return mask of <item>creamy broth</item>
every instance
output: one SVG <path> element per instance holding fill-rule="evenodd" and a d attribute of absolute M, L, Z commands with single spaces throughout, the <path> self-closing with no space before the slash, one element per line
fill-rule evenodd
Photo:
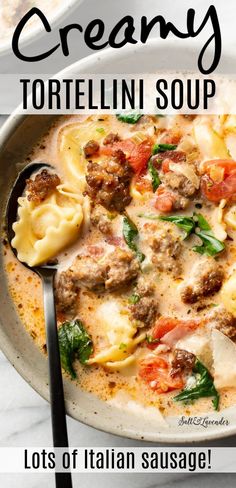
<path fill-rule="evenodd" d="M 93 340 L 95 361 L 83 367 L 77 359 L 74 363 L 80 387 L 97 395 L 104 400 L 109 400 L 122 390 L 128 393 L 131 398 L 144 405 L 155 406 L 165 415 L 190 414 L 213 411 L 212 397 L 200 398 L 189 404 L 172 400 L 186 385 L 186 381 L 193 374 L 181 367 L 177 374 L 184 378 L 181 388 L 173 387 L 173 376 L 168 376 L 171 386 L 167 386 L 160 392 L 160 381 L 156 387 L 146 371 L 140 375 L 143 363 L 148 357 L 152 360 L 161 357 L 170 368 L 174 350 L 179 349 L 188 350 L 188 338 L 193 334 L 200 334 L 200 340 L 209 334 L 208 348 L 212 347 L 211 331 L 216 328 L 222 335 L 228 331 L 210 318 L 213 311 L 223 306 L 226 313 L 230 314 L 230 326 L 234 327 L 235 311 L 225 298 L 224 287 L 234 268 L 235 258 L 235 232 L 232 221 L 230 226 L 224 219 L 233 207 L 232 198 L 211 201 L 198 187 L 189 195 L 179 194 L 180 188 L 171 186 L 165 175 L 173 172 L 173 164 L 181 166 L 183 162 L 174 160 L 176 152 L 184 153 L 184 164 L 188 164 L 195 172 L 199 181 L 207 173 L 202 170 L 203 161 L 225 159 L 222 155 L 226 142 L 224 125 L 227 121 L 219 121 L 219 117 L 198 117 L 194 119 L 181 116 L 160 118 L 143 116 L 135 125 L 119 121 L 115 116 L 93 117 L 81 117 L 73 116 L 60 119 L 47 136 L 36 145 L 30 159 L 51 162 L 61 180 L 86 200 L 87 207 L 83 207 L 84 214 L 88 212 L 89 191 L 87 197 L 81 195 L 87 188 L 85 178 L 89 162 L 100 162 L 115 156 L 106 149 L 111 146 L 103 143 L 108 134 L 118 134 L 121 141 L 129 139 L 138 147 L 148 141 L 151 151 L 148 160 L 152 159 L 161 181 L 160 187 L 172 195 L 173 208 L 166 212 L 160 210 L 155 202 L 163 196 L 158 187 L 154 193 L 146 161 L 139 175 L 134 171 L 130 185 L 131 200 L 124 210 L 137 227 L 139 235 L 137 242 L 138 249 L 145 255 L 145 260 L 137 265 L 141 268 L 135 277 L 114 289 L 95 289 L 85 285 L 81 276 L 74 315 L 80 319 Z M 41 284 L 39 278 L 20 264 L 5 243 L 5 260 L 10 292 L 23 324 L 42 352 L 46 351 Z M 89 253 L 96 262 L 110 256 L 118 248 L 130 252 L 124 240 L 122 230 L 124 213 L 106 207 L 105 212 L 111 212 L 109 234 L 103 232 L 90 220 L 86 221 L 85 217 L 77 239 L 57 255 L 59 266 L 58 276 L 72 267 L 77 254 L 85 260 Z M 194 213 L 203 215 L 210 227 L 212 233 L 226 248 L 213 256 L 199 254 L 193 248 L 200 245 L 196 232 L 184 239 L 183 230 L 172 222 L 159 220 L 158 215 L 192 217 Z M 197 298 L 183 299 L 183 288 L 194 281 L 194 270 L 199 265 L 202 272 L 209 263 L 216 270 L 222 270 L 222 281 L 218 287 L 201 295 L 201 289 Z M 130 298 L 136 291 L 140 276 L 152 285 L 152 302 L 157 304 L 155 313 L 148 324 L 134 317 Z M 146 337 L 152 337 L 155 325 L 163 316 L 188 324 L 197 323 L 197 328 L 181 331 L 170 347 L 161 337 L 151 349 Z M 216 132 L 223 145 L 215 144 L 211 154 L 205 154 L 204 143 L 199 145 L 196 124 L 212 127 L 213 137 Z M 123 344 L 124 333 L 111 328 L 115 320 L 116 306 L 121 311 L 116 323 L 128 320 L 131 327 L 135 328 L 131 341 L 138 337 L 143 337 L 126 352 L 127 344 Z M 98 355 L 112 346 L 111 334 L 121 337 L 119 348 L 124 349 L 124 358 L 100 362 Z M 231 384 L 217 388 L 220 395 L 220 411 L 236 402 L 236 384 Z M 167 246 L 158 262 L 160 250 L 152 244 L 154 237 L 164 242 L 166 234 L 172 243 L 178 243 L 180 250 L 173 258 Z M 214 379 L 214 351 L 203 350 L 196 354 L 190 345 L 189 352 L 196 355 L 207 368 Z M 164 159 L 163 151 L 159 153 L 161 161 L 151 155 L 155 143 L 173 145 Z M 84 158 L 84 148 L 91 139 L 99 144 L 99 150 L 89 157 Z M 223 183 L 225 175 L 219 172 L 216 176 L 210 172 L 212 185 Z M 68 310 L 58 310 L 58 326 L 68 320 Z M 126 366 L 119 364 L 126 359 L 132 355 L 132 361 Z M 80 161 L 75 167 L 73 158 L 76 153 Z M 162 166 L 167 159 L 169 165 L 165 173 Z M 131 163 L 130 154 L 126 147 L 125 157 Z M 168 258 L 171 266 L 165 268 Z M 174 271 L 177 264 L 181 270 Z M 223 210 L 218 209 L 220 205 L 224 206 Z"/>

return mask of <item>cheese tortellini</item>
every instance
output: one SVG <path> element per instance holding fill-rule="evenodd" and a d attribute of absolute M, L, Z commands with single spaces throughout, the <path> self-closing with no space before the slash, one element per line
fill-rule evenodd
<path fill-rule="evenodd" d="M 236 205 L 232 205 L 229 210 L 225 213 L 224 219 L 225 223 L 233 229 L 235 230 L 236 228 Z"/>
<path fill-rule="evenodd" d="M 104 136 L 103 129 L 102 132 L 98 131 L 97 121 L 92 117 L 88 117 L 83 123 L 79 122 L 67 125 L 62 128 L 59 134 L 59 156 L 62 166 L 62 170 L 67 181 L 77 190 L 83 192 L 86 184 L 85 177 L 87 162 L 86 158 L 84 156 L 83 148 L 89 140 L 93 140 L 100 142 Z M 106 121 L 104 117 L 103 126 L 106 126 Z"/>
<path fill-rule="evenodd" d="M 226 309 L 230 312 L 236 317 L 236 272 L 234 272 L 231 276 L 224 284 L 222 288 L 221 293 L 222 300 Z"/>
<path fill-rule="evenodd" d="M 207 119 L 203 117 L 198 117 L 194 125 L 194 134 L 197 145 L 199 148 L 203 157 L 205 160 L 212 159 L 220 158 L 225 159 L 229 159 L 229 155 L 228 150 L 226 144 L 224 140 L 214 129 Z"/>
<path fill-rule="evenodd" d="M 105 328 L 107 340 L 109 345 L 95 355 L 94 357 L 89 360 L 89 364 L 97 363 L 108 367 L 111 369 L 119 369 L 128 366 L 134 359 L 133 353 L 137 345 L 146 338 L 144 333 L 136 337 L 134 337 L 137 331 L 136 325 L 131 322 L 127 313 L 122 308 L 121 304 L 117 301 L 112 299 L 103 303 L 97 310 L 96 314 L 98 321 L 102 322 Z"/>
<path fill-rule="evenodd" d="M 12 245 L 17 251 L 19 260 L 26 263 L 30 266 L 34 266 L 39 265 L 53 258 L 67 246 L 71 244 L 78 238 L 83 218 L 82 199 L 69 188 L 64 185 L 59 185 L 55 191 L 47 198 L 38 204 L 28 200 L 27 194 L 18 200 L 19 205 L 18 210 L 18 220 L 13 225 L 15 236 L 12 241 Z"/>

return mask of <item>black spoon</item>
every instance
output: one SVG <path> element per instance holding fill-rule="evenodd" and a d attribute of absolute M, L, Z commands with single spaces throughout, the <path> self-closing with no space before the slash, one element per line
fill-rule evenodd
<path fill-rule="evenodd" d="M 46 328 L 47 348 L 49 364 L 49 379 L 50 389 L 51 411 L 53 442 L 55 448 L 68 448 L 68 440 L 65 409 L 63 385 L 61 367 L 57 328 L 54 293 L 54 280 L 57 269 L 56 264 L 50 263 L 30 268 L 26 263 L 22 263 L 28 268 L 37 273 L 40 277 L 43 283 L 44 311 Z M 15 256 L 17 257 L 17 251 L 11 246 L 11 242 L 15 234 L 12 228 L 13 223 L 17 221 L 18 207 L 18 198 L 22 196 L 26 185 L 26 179 L 36 172 L 43 168 L 54 169 L 46 163 L 29 163 L 19 174 L 14 184 L 8 200 L 6 212 L 7 235 L 9 243 Z M 72 480 L 70 472 L 64 473 L 56 473 L 56 488 L 72 488 Z"/>

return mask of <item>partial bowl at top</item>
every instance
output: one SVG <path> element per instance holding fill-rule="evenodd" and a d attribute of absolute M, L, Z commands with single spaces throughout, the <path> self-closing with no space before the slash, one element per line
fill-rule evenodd
<path fill-rule="evenodd" d="M 45 0 L 38 0 L 32 4 L 31 0 L 1 0 L 0 19 L 0 25 L 1 29 L 0 38 L 0 55 L 5 55 L 11 50 L 12 37 L 14 30 L 21 19 L 33 6 L 39 8 L 47 18 L 52 28 L 56 24 L 65 19 L 66 16 L 71 13 L 72 9 L 77 7 L 81 2 L 83 0 L 67 0 L 66 2 L 63 0 L 53 0 L 49 1 Z M 45 31 L 44 27 L 40 19 L 34 16 L 24 29 L 24 31 L 21 36 L 21 46 L 32 43 L 36 39 L 42 35 Z"/>

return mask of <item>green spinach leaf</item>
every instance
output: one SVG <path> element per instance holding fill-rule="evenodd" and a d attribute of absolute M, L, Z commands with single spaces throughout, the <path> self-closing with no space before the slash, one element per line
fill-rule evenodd
<path fill-rule="evenodd" d="M 184 239 L 185 239 L 194 233 L 197 237 L 201 238 L 202 244 L 198 246 L 194 246 L 192 250 L 200 254 L 204 254 L 210 256 L 215 256 L 222 252 L 225 248 L 225 244 L 217 239 L 213 234 L 210 226 L 202 214 L 198 214 L 194 213 L 192 217 L 178 216 L 160 216 L 159 219 L 164 221 L 168 221 L 172 222 L 181 229 L 184 230 L 185 234 Z"/>
<path fill-rule="evenodd" d="M 205 218 L 204 218 L 202 214 L 193 213 L 193 218 L 198 226 L 202 231 L 210 231 L 211 229 L 210 225 L 208 223 Z"/>
<path fill-rule="evenodd" d="M 201 231 L 199 232 L 195 232 L 196 235 L 202 240 L 202 244 L 199 246 L 194 246 L 192 250 L 200 254 L 205 254 L 209 256 L 214 256 L 220 253 L 225 250 L 225 244 L 214 237 L 211 231 Z"/>
<path fill-rule="evenodd" d="M 83 326 L 82 322 L 77 319 L 75 320 L 66 322 L 62 324 L 58 331 L 59 347 L 62 367 L 69 373 L 73 379 L 77 377 L 73 366 L 73 360 L 77 357 L 82 364 L 86 364 L 86 363 L 93 351 L 93 346 L 91 338 Z"/>
<path fill-rule="evenodd" d="M 140 262 L 142 262 L 145 258 L 144 254 L 139 251 L 137 246 L 136 241 L 138 237 L 138 230 L 135 224 L 131 220 L 127 215 L 123 219 L 123 234 L 125 241 L 130 249 L 136 253 L 136 255 Z"/>
<path fill-rule="evenodd" d="M 197 359 L 194 366 L 193 370 L 196 380 L 196 385 L 191 388 L 186 387 L 183 391 L 173 398 L 176 401 L 189 402 L 205 397 L 213 397 L 213 405 L 215 410 L 218 410 L 219 404 L 219 394 L 214 385 L 213 379 L 206 367 Z"/>
<path fill-rule="evenodd" d="M 148 165 L 148 169 L 152 179 L 152 184 L 153 192 L 155 192 L 161 183 L 161 181 L 159 177 L 158 173 L 156 169 L 151 161 L 149 161 Z"/>
<path fill-rule="evenodd" d="M 184 239 L 185 239 L 191 235 L 195 230 L 196 223 L 192 217 L 188 217 L 182 216 L 178 215 L 180 216 L 162 216 L 158 218 L 163 221 L 168 221 L 173 223 L 179 228 L 185 232 Z"/>
<path fill-rule="evenodd" d="M 159 143 L 161 144 L 156 144 L 154 145 L 152 150 L 152 154 L 155 155 L 158 153 L 167 151 L 168 150 L 174 150 L 178 147 L 177 146 L 176 144 L 163 144 Z"/>
<path fill-rule="evenodd" d="M 119 121 L 131 124 L 133 124 L 137 123 L 142 116 L 142 114 L 132 113 L 122 113 L 124 114 L 119 114 L 118 113 L 117 118 Z"/>

